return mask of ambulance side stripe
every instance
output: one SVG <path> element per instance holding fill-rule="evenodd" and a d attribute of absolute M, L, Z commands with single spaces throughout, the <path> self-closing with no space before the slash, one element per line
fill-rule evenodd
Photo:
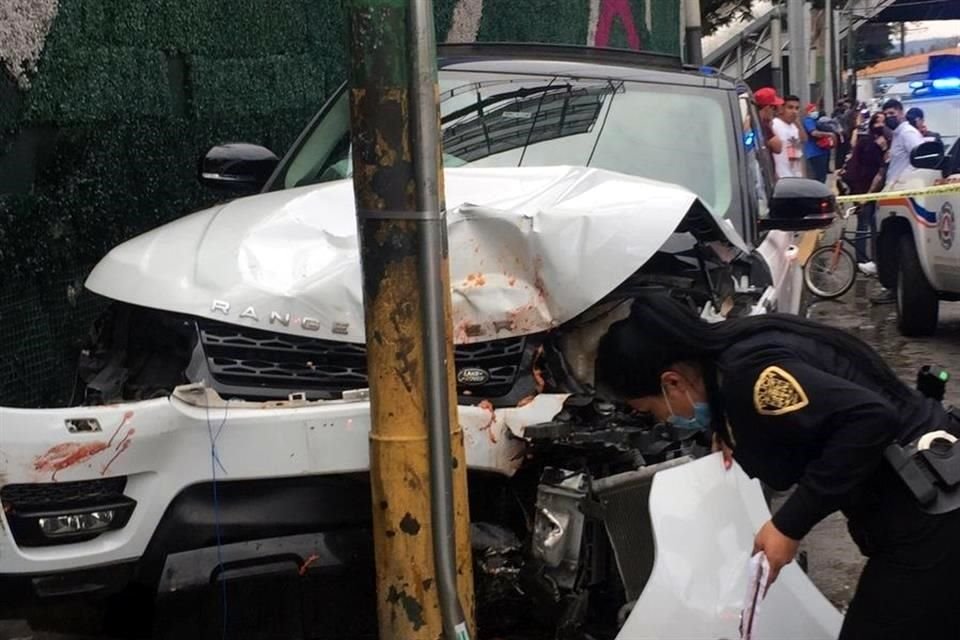
<path fill-rule="evenodd" d="M 921 225 L 932 228 L 937 226 L 937 213 L 926 209 L 917 203 L 914 198 L 895 198 L 887 200 L 880 200 L 878 204 L 881 207 L 904 207 Z"/>

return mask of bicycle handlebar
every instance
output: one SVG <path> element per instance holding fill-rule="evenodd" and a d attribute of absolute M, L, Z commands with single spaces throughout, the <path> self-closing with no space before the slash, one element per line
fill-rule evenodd
<path fill-rule="evenodd" d="M 857 213 L 859 209 L 859 205 L 852 205 L 840 211 L 840 217 L 842 220 L 846 220 Z"/>

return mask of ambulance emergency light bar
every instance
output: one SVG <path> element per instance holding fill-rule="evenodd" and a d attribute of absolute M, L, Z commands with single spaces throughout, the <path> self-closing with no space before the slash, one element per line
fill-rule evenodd
<path fill-rule="evenodd" d="M 937 78 L 932 80 L 916 81 L 910 82 L 909 86 L 915 96 L 927 95 L 935 93 L 960 93 L 960 76 L 956 77 L 949 77 Z"/>

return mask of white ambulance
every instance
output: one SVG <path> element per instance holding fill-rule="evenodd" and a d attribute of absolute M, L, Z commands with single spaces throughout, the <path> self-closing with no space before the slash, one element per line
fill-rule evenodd
<path fill-rule="evenodd" d="M 884 287 L 896 290 L 898 326 L 903 335 L 914 336 L 931 335 L 937 328 L 940 300 L 960 300 L 960 240 L 957 236 L 957 218 L 960 214 L 960 84 L 960 78 L 943 78 L 914 83 L 912 95 L 903 101 L 905 110 L 915 107 L 922 108 L 927 129 L 938 134 L 937 139 L 929 138 L 912 153 L 911 166 L 891 189 L 891 197 L 880 200 L 877 205 L 879 232 L 877 245 L 879 278 Z"/>

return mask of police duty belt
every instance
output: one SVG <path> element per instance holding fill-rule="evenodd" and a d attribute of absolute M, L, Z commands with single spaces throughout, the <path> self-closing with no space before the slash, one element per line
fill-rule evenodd
<path fill-rule="evenodd" d="M 916 499 L 921 509 L 930 514 L 940 514 L 960 509 L 960 440 L 954 434 L 944 430 L 936 430 L 924 434 L 903 448 L 896 443 L 887 446 L 883 456 L 903 481 Z"/>
<path fill-rule="evenodd" d="M 885 200 L 899 198 L 934 195 L 945 193 L 953 193 L 960 192 L 960 182 L 932 186 L 919 189 L 879 192 L 853 195 L 836 196 L 836 201 L 838 204 L 847 203 L 860 203 Z"/>

